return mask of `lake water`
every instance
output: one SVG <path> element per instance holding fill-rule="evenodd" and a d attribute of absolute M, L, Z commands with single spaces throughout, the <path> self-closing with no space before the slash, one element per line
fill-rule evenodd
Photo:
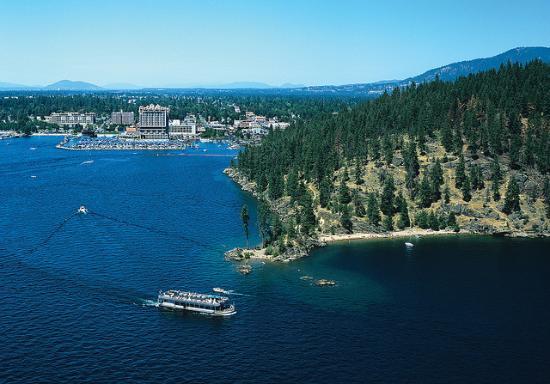
<path fill-rule="evenodd" d="M 0 382 L 42 383 L 47 382 L 133 383 L 235 382 L 364 383 L 519 382 L 542 383 L 550 381 L 550 241 L 456 236 L 414 239 L 415 247 L 408 251 L 401 240 L 380 240 L 338 244 L 314 251 L 311 256 L 289 264 L 255 264 L 252 274 L 244 277 L 235 271 L 235 265 L 223 259 L 223 250 L 245 243 L 239 213 L 243 203 L 251 208 L 251 222 L 255 222 L 255 201 L 221 173 L 235 153 L 211 143 L 183 152 L 97 152 L 55 150 L 59 137 L 0 140 Z M 237 315 L 224 319 L 162 311 L 152 305 L 159 289 L 177 288 L 208 292 L 215 286 L 233 289 Z M 338 286 L 321 288 L 299 277 L 336 279 Z M 80 205 L 89 207 L 91 214 L 83 216 L 73 214 Z M 252 228 L 252 242 L 258 242 L 257 230 Z"/>

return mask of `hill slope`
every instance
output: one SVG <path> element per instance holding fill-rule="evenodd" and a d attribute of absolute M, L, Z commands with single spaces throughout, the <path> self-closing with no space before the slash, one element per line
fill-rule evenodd
<path fill-rule="evenodd" d="M 537 236 L 550 234 L 550 65 L 535 61 L 524 67 L 518 64 L 504 66 L 498 71 L 483 72 L 452 82 L 436 81 L 401 89 L 336 115 L 271 133 L 259 146 L 250 146 L 240 153 L 238 161 L 228 173 L 247 189 L 253 191 L 270 210 L 261 209 L 260 227 L 265 243 L 285 255 L 287 249 L 306 248 L 317 238 L 327 235 L 358 232 L 377 233 L 412 227 L 426 229 Z"/>
<path fill-rule="evenodd" d="M 498 69 L 500 65 L 510 62 L 515 63 L 525 64 L 536 59 L 540 60 L 544 62 L 550 63 L 550 48 L 546 47 L 518 47 L 492 57 L 459 62 L 430 70 L 420 75 L 404 80 L 405 82 L 414 81 L 418 83 L 432 81 L 438 76 L 443 81 L 451 81 L 456 79 L 461 76 L 465 76 L 492 69 Z"/>

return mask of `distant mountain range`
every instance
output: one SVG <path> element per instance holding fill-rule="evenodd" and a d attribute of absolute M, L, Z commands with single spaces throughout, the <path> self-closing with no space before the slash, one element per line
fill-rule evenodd
<path fill-rule="evenodd" d="M 61 80 L 57 82 L 50 84 L 44 87 L 45 90 L 65 90 L 74 91 L 76 90 L 89 91 L 99 90 L 104 89 L 94 84 L 86 82 L 80 81 Z"/>
<path fill-rule="evenodd" d="M 394 88 L 398 86 L 406 86 L 412 82 L 421 83 L 435 80 L 437 75 L 443 81 L 451 81 L 463 76 L 492 69 L 498 69 L 500 65 L 510 62 L 524 64 L 537 59 L 550 64 L 550 47 L 518 47 L 492 57 L 459 62 L 450 64 L 427 71 L 419 75 L 402 80 L 378 81 L 380 82 L 358 84 L 338 85 L 316 86 L 303 88 L 307 91 L 326 92 L 366 93 L 377 94 Z"/>
<path fill-rule="evenodd" d="M 402 80 L 393 80 L 343 85 L 306 86 L 299 84 L 286 83 L 278 87 L 258 82 L 236 82 L 225 84 L 203 85 L 180 87 L 187 88 L 222 89 L 235 90 L 239 89 L 276 90 L 287 90 L 307 93 L 326 92 L 335 93 L 370 94 L 375 95 L 398 86 L 405 86 L 413 82 L 420 83 L 434 80 L 437 76 L 444 81 L 451 81 L 461 76 L 497 68 L 502 64 L 509 62 L 523 64 L 538 59 L 544 62 L 550 62 L 550 47 L 518 47 L 492 57 L 459 62 L 450 64 L 437 68 L 429 70 L 419 75 Z M 78 81 L 63 80 L 44 86 L 30 86 L 12 83 L 0 82 L 0 90 L 16 90 L 79 91 L 124 90 L 137 90 L 145 88 L 137 85 L 126 83 L 115 83 L 99 86 L 88 82 Z"/>

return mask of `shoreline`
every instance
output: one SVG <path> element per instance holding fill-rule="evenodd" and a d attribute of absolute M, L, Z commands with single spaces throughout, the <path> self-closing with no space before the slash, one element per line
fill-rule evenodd
<path fill-rule="evenodd" d="M 321 234 L 317 239 L 322 243 L 333 243 L 347 241 L 378 239 L 407 238 L 407 237 L 424 236 L 449 235 L 454 235 L 458 234 L 462 235 L 467 234 L 475 234 L 473 233 L 464 231 L 456 232 L 449 230 L 442 230 L 436 231 L 428 229 L 412 228 L 399 231 L 377 233 L 371 232 L 361 232 L 346 234 L 337 234 L 333 235 Z"/>
<path fill-rule="evenodd" d="M 251 248 L 252 249 L 241 248 L 237 248 L 230 251 L 240 250 L 249 254 L 248 258 L 266 260 L 274 262 L 287 262 L 301 258 L 309 255 L 313 249 L 325 246 L 333 243 L 377 239 L 390 239 L 429 236 L 470 235 L 500 237 L 523 238 L 546 238 L 550 237 L 550 233 L 541 232 L 539 233 L 511 230 L 501 231 L 489 231 L 485 232 L 462 229 L 458 232 L 448 229 L 444 229 L 437 231 L 430 229 L 422 229 L 417 227 L 413 227 L 404 230 L 388 232 L 360 232 L 345 234 L 334 234 L 318 233 L 314 236 L 310 238 L 311 242 L 308 246 L 302 246 L 294 247 L 280 255 L 274 256 L 265 254 L 265 248 L 261 249 Z M 222 172 L 235 182 L 242 191 L 250 193 L 255 199 L 259 198 L 254 186 L 235 169 L 228 167 Z M 246 258 L 236 258 L 235 261 L 242 261 Z"/>

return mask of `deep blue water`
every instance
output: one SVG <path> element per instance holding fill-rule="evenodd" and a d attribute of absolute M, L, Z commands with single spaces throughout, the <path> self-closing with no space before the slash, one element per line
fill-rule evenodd
<path fill-rule="evenodd" d="M 413 382 L 417 383 L 466 382 L 550 382 L 550 264 L 549 241 L 459 237 L 412 239 L 416 248 L 407 252 L 401 240 L 369 241 L 335 245 L 314 251 L 311 256 L 290 264 L 255 264 L 253 274 L 244 277 L 235 272 L 235 264 L 223 261 L 223 250 L 245 244 L 239 215 L 242 204 L 249 204 L 255 221 L 255 202 L 221 173 L 231 157 L 195 156 L 210 154 L 232 155 L 227 149 L 210 143 L 184 157 L 179 152 L 74 152 L 54 149 L 59 138 L 0 140 L 0 383 L 88 382 L 92 383 L 133 382 L 307 382 L 318 383 Z M 233 297 L 239 313 L 226 319 L 161 311 L 149 304 L 159 289 L 175 288 L 208 291 L 216 285 L 244 294 Z M 300 276 L 337 279 L 338 287 L 318 288 Z M 73 214 L 82 203 L 92 211 L 87 217 Z M 252 242 L 258 242 L 257 231 L 253 229 Z"/>

